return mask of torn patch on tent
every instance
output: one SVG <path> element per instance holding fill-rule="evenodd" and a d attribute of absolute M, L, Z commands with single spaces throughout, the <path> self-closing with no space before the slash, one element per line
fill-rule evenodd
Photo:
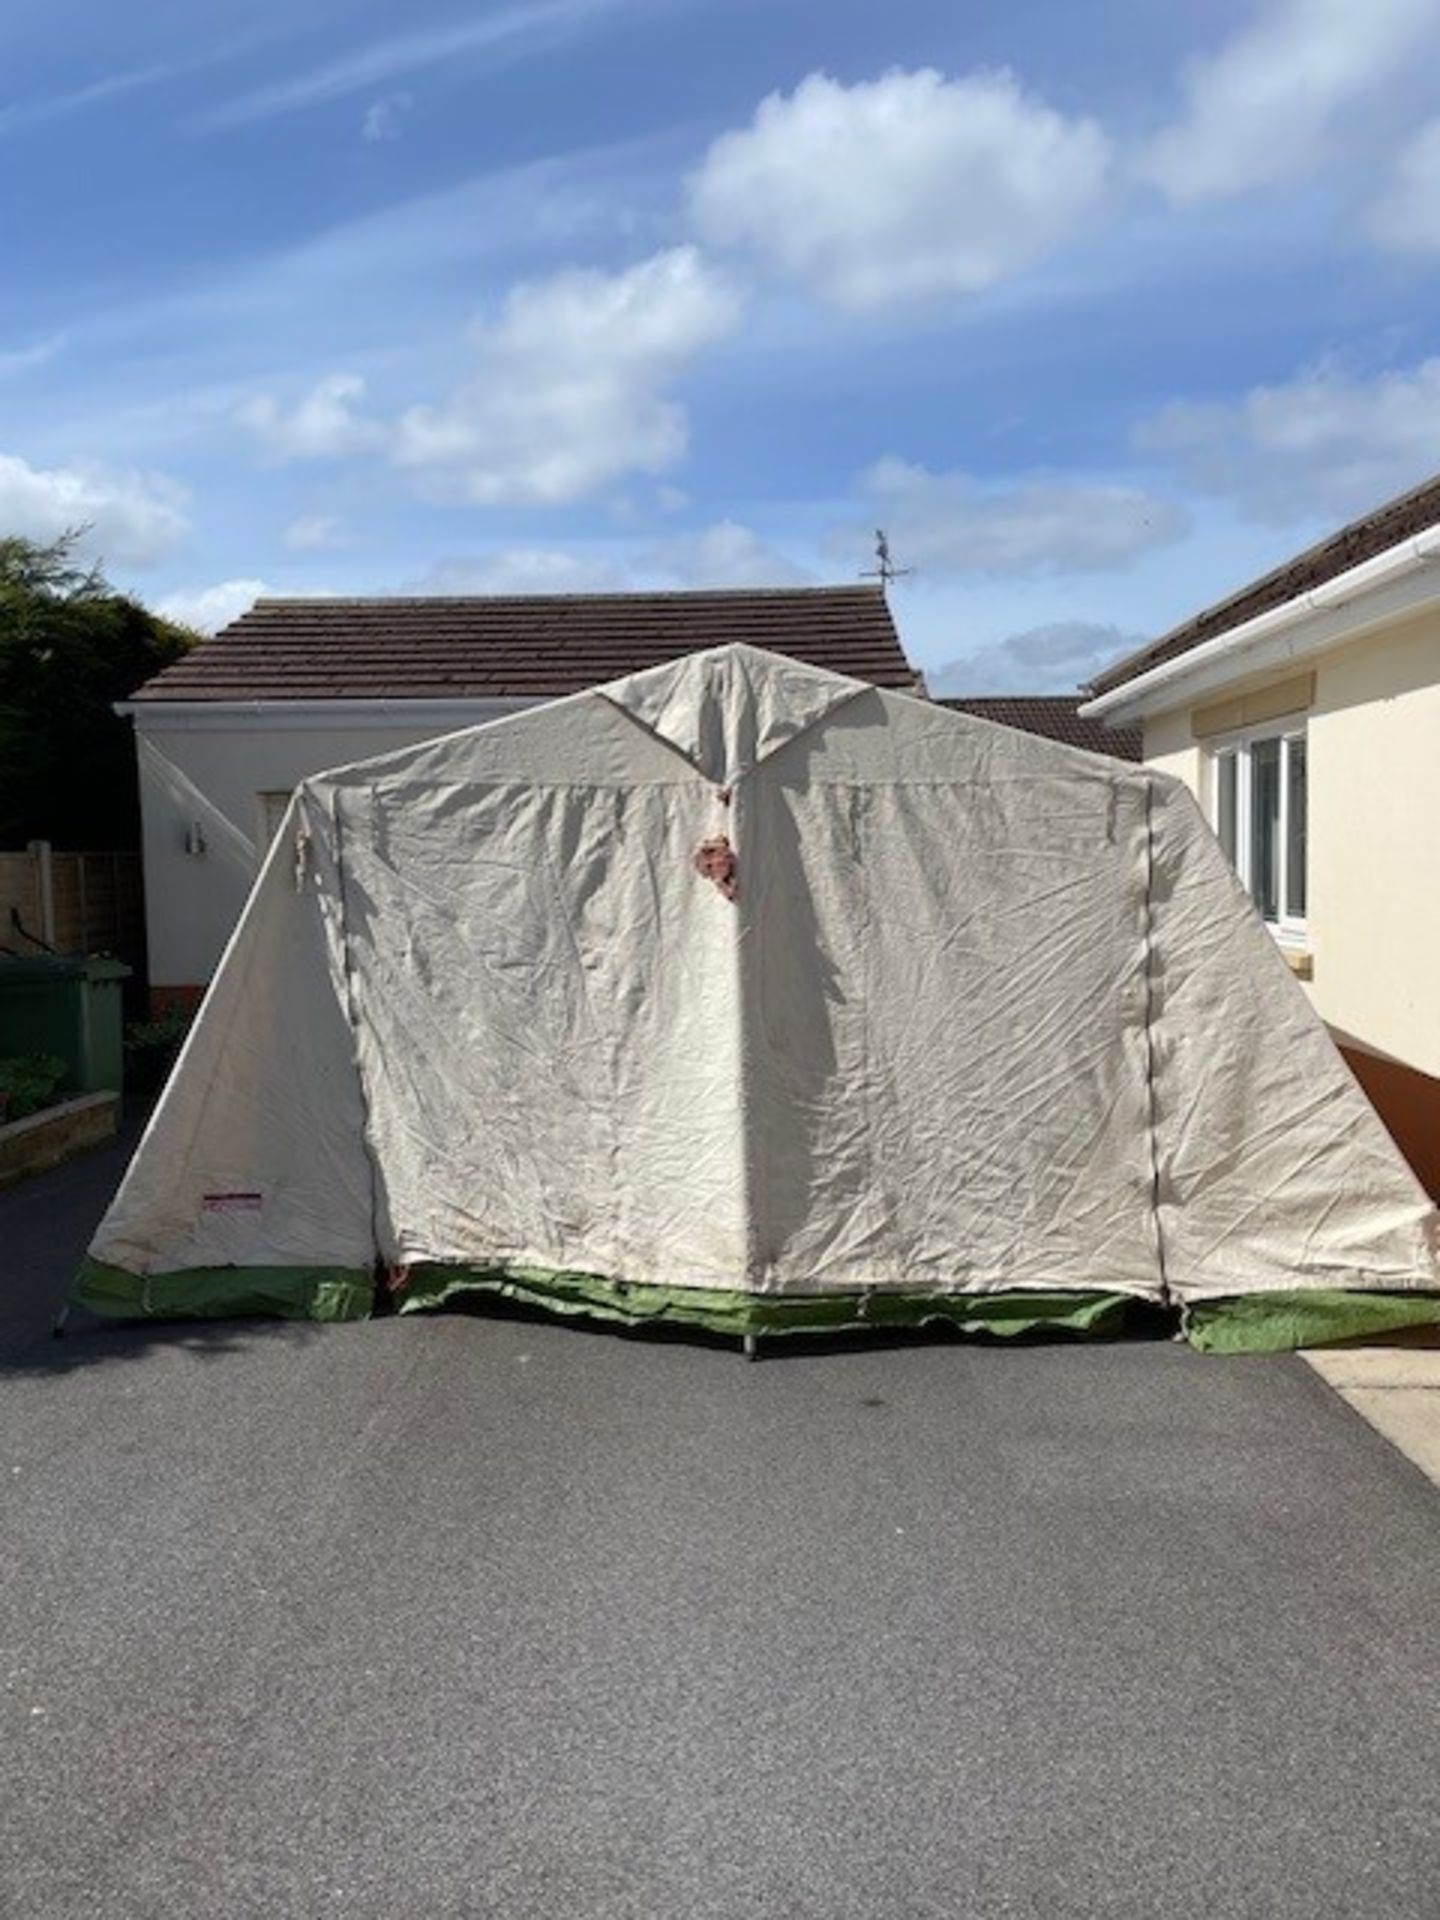
<path fill-rule="evenodd" d="M 1431 1207 L 1285 965 L 1187 791 L 1173 779 L 740 646 L 727 647 L 302 782 L 147 1132 L 89 1250 L 113 1310 L 344 1312 L 365 1310 L 371 1274 L 402 1267 L 489 1274 L 582 1276 L 590 1304 L 725 1316 L 734 1297 L 757 1327 L 798 1312 L 862 1324 L 993 1311 L 996 1300 L 1128 1301 L 1192 1310 L 1192 1332 L 1226 1323 L 1231 1341 L 1308 1338 L 1287 1299 L 1417 1302 L 1439 1291 Z M 304 835 L 312 884 L 294 887 L 293 843 Z M 552 1306 L 574 1305 L 570 1281 L 541 1289 Z M 722 913 L 696 878 L 702 877 L 735 897 Z M 338 1292 L 294 1276 L 351 1275 Z"/>
<path fill-rule="evenodd" d="M 693 855 L 693 865 L 699 874 L 713 883 L 727 900 L 733 902 L 738 898 L 738 859 L 727 835 L 718 834 L 702 842 Z"/>

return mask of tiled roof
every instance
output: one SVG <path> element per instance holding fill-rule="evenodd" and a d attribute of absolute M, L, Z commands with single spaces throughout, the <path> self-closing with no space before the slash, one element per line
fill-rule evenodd
<path fill-rule="evenodd" d="M 985 696 L 944 698 L 938 703 L 946 707 L 1090 751 L 1138 763 L 1142 757 L 1142 732 L 1138 726 L 1107 727 L 1101 720 L 1083 718 L 1078 711 L 1083 696 L 1044 695 L 1040 696 Z"/>
<path fill-rule="evenodd" d="M 1439 475 L 1372 511 L 1222 601 L 1112 664 L 1091 680 L 1091 692 L 1097 695 L 1117 688 L 1146 671 L 1323 584 L 1406 539 L 1440 523 L 1440 479 Z"/>
<path fill-rule="evenodd" d="M 866 585 L 832 587 L 507 597 L 306 599 L 261 599 L 242 617 L 145 684 L 134 697 L 143 701 L 250 701 L 560 696 L 709 647 L 742 641 L 887 688 L 911 690 L 917 679 L 904 654 L 882 590 Z"/>

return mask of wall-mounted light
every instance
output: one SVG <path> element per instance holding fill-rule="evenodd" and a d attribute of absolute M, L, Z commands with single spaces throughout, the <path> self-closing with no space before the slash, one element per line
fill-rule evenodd
<path fill-rule="evenodd" d="M 192 819 L 187 829 L 184 844 L 186 854 L 195 858 L 203 858 L 207 850 L 207 846 L 200 822 Z"/>

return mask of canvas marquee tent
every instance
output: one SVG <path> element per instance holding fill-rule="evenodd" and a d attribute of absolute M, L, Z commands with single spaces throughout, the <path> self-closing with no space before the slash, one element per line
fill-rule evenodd
<path fill-rule="evenodd" d="M 1273 1344 L 1430 1317 L 1440 1310 L 1433 1213 L 1293 981 L 1182 785 L 1164 777 L 737 645 L 306 781 L 295 796 L 174 1075 L 91 1249 L 78 1294 L 103 1312 L 364 1316 L 381 1284 L 404 1309 L 476 1286 L 627 1321 L 659 1318 L 745 1332 L 945 1318 L 980 1327 L 1105 1325 L 1131 1300 L 1182 1306 L 1200 1343 Z"/>

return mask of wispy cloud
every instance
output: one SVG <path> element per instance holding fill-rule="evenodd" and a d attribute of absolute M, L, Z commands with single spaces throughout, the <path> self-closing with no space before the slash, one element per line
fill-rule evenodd
<path fill-rule="evenodd" d="M 462 329 L 481 301 L 498 299 L 515 280 L 545 277 L 555 260 L 633 253 L 660 244 L 666 227 L 663 199 L 675 142 L 666 135 L 594 147 L 479 175 L 315 231 L 292 245 L 265 246 L 172 286 L 137 288 L 134 298 L 84 313 L 84 353 L 78 331 L 67 345 L 65 414 L 35 413 L 31 444 L 60 461 L 72 453 L 64 422 L 83 419 L 85 446 L 118 446 L 128 459 L 166 463 L 212 431 L 228 431 L 238 409 L 261 388 L 288 396 L 339 367 L 369 377 L 378 396 L 460 376 L 465 364 Z M 380 341 L 369 324 L 375 312 L 377 260 L 385 266 L 388 323 Z M 31 344 L 24 334 L 2 342 L 21 349 Z M 24 389 L 12 380 L 6 398 Z"/>
<path fill-rule="evenodd" d="M 403 115 L 414 105 L 414 95 L 407 91 L 400 91 L 376 99 L 366 110 L 362 123 L 362 136 L 367 143 L 381 143 L 396 140 L 400 137 Z"/>
<path fill-rule="evenodd" d="M 1433 470 L 1440 437 L 1440 355 L 1368 375 L 1335 356 L 1304 368 L 1288 381 L 1254 387 L 1234 399 L 1171 402 L 1140 424 L 1134 439 L 1140 453 L 1166 461 L 1188 486 L 1229 501 L 1262 523 L 1276 528 L 1347 517 L 1421 480 Z"/>
<path fill-rule="evenodd" d="M 332 514 L 307 514 L 295 519 L 285 527 L 282 538 L 287 548 L 299 552 L 336 549 L 348 544 L 349 537 L 345 524 L 339 516 Z"/>
<path fill-rule="evenodd" d="M 21 348 L 0 350 L 0 379 L 16 377 L 44 365 L 60 351 L 66 342 L 66 336 L 61 332 Z"/>
<path fill-rule="evenodd" d="M 47 94 L 0 100 L 0 137 L 78 114 L 178 78 L 222 64 L 257 49 L 277 37 L 276 29 L 256 27 L 223 39 L 212 35 L 203 46 L 188 54 L 103 74 L 78 86 Z"/>
<path fill-rule="evenodd" d="M 196 116 L 189 124 L 198 131 L 213 131 L 271 119 L 386 84 L 398 77 L 467 56 L 498 65 L 523 58 L 569 39 L 602 18 L 615 13 L 633 0 L 533 0 L 444 28 L 390 37 L 284 80 L 251 91 Z"/>
<path fill-rule="evenodd" d="M 1058 620 L 1021 631 L 925 670 L 931 694 L 960 696 L 1011 692 L 1070 691 L 1140 641 L 1140 635 L 1127 632 L 1113 624 L 1079 620 Z"/>
<path fill-rule="evenodd" d="M 862 523 L 834 528 L 830 540 L 837 557 L 860 556 L 869 527 L 883 524 L 894 537 L 897 554 L 929 575 L 971 579 L 1039 577 L 1108 572 L 1128 565 L 1148 551 L 1177 541 L 1187 530 L 1186 512 L 1175 502 L 1132 483 L 1101 477 L 1039 471 L 1012 475 L 997 483 L 960 471 L 934 471 L 891 455 L 879 460 L 858 481 L 868 507 Z"/>
<path fill-rule="evenodd" d="M 162 81 L 192 63 L 158 63 L 101 77 L 82 86 L 57 93 L 12 101 L 0 106 L 0 135 L 63 117 Z"/>

